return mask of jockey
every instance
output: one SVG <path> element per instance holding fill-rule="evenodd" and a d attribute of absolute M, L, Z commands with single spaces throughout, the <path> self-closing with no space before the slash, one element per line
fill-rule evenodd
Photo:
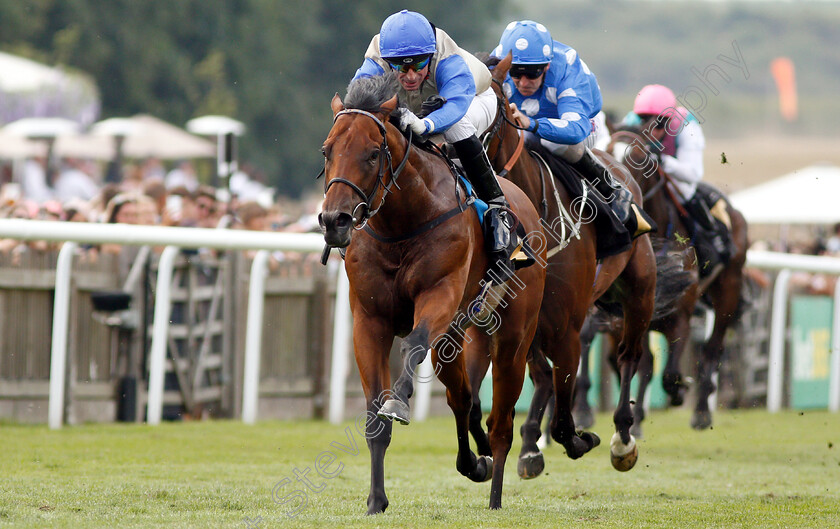
<path fill-rule="evenodd" d="M 592 122 L 599 116 L 602 104 L 600 89 L 595 76 L 572 48 L 553 39 L 544 25 L 528 20 L 510 22 L 502 34 L 499 45 L 490 54 L 501 59 L 512 52 L 512 65 L 503 87 L 518 120 L 529 132 L 538 137 L 544 147 L 570 164 L 610 203 L 612 210 L 633 238 L 651 230 L 650 222 L 632 200 L 632 193 L 612 177 L 608 170 L 593 154 L 590 149 L 597 142 L 598 132 Z"/>
<path fill-rule="evenodd" d="M 508 205 L 477 134 L 482 133 L 491 126 L 496 117 L 497 107 L 496 97 L 491 87 L 491 74 L 485 65 L 473 55 L 459 47 L 449 35 L 433 25 L 420 13 L 403 10 L 388 17 L 383 23 L 379 34 L 374 36 L 365 54 L 365 60 L 353 78 L 378 75 L 393 69 L 399 82 L 398 94 L 401 105 L 406 106 L 400 118 L 400 127 L 404 130 L 409 128 L 418 136 L 441 134 L 446 142 L 451 143 L 460 160 L 466 175 L 481 199 L 488 203 L 489 208 L 485 216 L 485 223 L 491 257 L 500 267 L 499 271 L 505 273 L 513 271 L 509 256 L 511 220 L 508 213 Z"/>
<path fill-rule="evenodd" d="M 731 254 L 728 230 L 731 223 L 726 208 L 726 202 L 718 192 L 697 192 L 704 173 L 703 160 L 705 141 L 702 129 L 695 117 L 684 108 L 678 107 L 674 93 L 667 87 L 655 84 L 642 87 L 635 100 L 633 110 L 624 119 L 624 124 L 630 126 L 651 127 L 646 135 L 649 140 L 654 140 L 649 147 L 666 173 L 672 178 L 675 194 L 691 217 L 695 225 L 694 235 L 698 261 L 704 264 L 700 273 L 705 276 L 717 267 L 727 262 Z"/>

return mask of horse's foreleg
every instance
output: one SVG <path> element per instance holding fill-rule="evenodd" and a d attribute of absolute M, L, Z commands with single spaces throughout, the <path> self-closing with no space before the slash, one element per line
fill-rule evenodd
<path fill-rule="evenodd" d="M 534 392 L 527 416 L 520 429 L 522 444 L 519 456 L 517 470 L 520 477 L 524 479 L 536 478 L 544 469 L 544 458 L 537 444 L 542 434 L 541 427 L 546 407 L 553 395 L 553 385 L 551 367 L 541 349 L 541 344 L 539 332 L 529 347 L 528 359 L 529 374 L 534 385 Z"/>
<path fill-rule="evenodd" d="M 403 339 L 400 347 L 400 351 L 403 362 L 403 371 L 394 383 L 392 395 L 384 403 L 377 413 L 380 418 L 391 420 L 396 420 L 405 425 L 410 423 L 410 413 L 409 400 L 414 391 L 414 376 L 417 366 L 424 360 L 430 346 L 429 339 L 429 329 L 422 323 Z"/>
<path fill-rule="evenodd" d="M 358 315 L 354 317 L 354 343 L 355 355 L 366 400 L 366 437 L 371 459 L 371 479 L 370 490 L 367 502 L 368 509 L 367 514 L 383 513 L 389 504 L 384 487 L 384 457 L 391 440 L 392 426 L 391 421 L 383 420 L 377 416 L 377 412 L 389 393 L 390 377 L 388 361 L 393 335 L 386 325 Z"/>
<path fill-rule="evenodd" d="M 465 351 L 466 367 L 471 388 L 472 404 L 469 416 L 469 430 L 476 444 L 478 454 L 484 456 L 491 456 L 490 442 L 482 425 L 482 412 L 479 394 L 482 382 L 490 365 L 490 356 L 488 350 L 476 347 L 467 347 Z M 475 339 L 476 334 L 473 327 L 469 332 L 471 336 L 470 340 Z"/>

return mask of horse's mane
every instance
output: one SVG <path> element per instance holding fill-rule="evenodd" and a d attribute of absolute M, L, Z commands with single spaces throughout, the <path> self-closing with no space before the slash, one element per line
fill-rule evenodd
<path fill-rule="evenodd" d="M 369 112 L 378 112 L 383 104 L 396 95 L 398 83 L 396 75 L 390 71 L 376 76 L 362 77 L 351 81 L 347 88 L 347 92 L 344 102 L 344 108 L 362 110 Z"/>

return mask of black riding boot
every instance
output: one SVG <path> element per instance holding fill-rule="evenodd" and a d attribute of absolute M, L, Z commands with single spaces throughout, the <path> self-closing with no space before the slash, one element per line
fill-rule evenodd
<path fill-rule="evenodd" d="M 586 148 L 582 157 L 579 161 L 571 164 L 610 204 L 612 210 L 621 223 L 626 227 L 633 239 L 645 233 L 652 231 L 654 223 L 651 218 L 633 203 L 632 193 L 623 185 L 615 180 L 609 173 L 608 169 L 594 156 L 590 149 Z"/>
<path fill-rule="evenodd" d="M 510 260 L 509 249 L 511 245 L 511 236 L 512 220 L 508 213 L 509 207 L 481 143 L 475 135 L 452 144 L 461 162 L 466 177 L 474 187 L 479 198 L 488 203 L 489 207 L 484 219 L 487 246 L 496 269 L 501 275 L 502 280 L 506 280 L 514 272 L 513 265 Z"/>
<path fill-rule="evenodd" d="M 730 259 L 730 246 L 727 234 L 721 232 L 727 230 L 721 223 L 717 222 L 711 214 L 707 205 L 698 192 L 683 204 L 694 222 L 694 244 L 697 254 L 698 264 L 701 276 L 705 276 L 722 266 Z"/>

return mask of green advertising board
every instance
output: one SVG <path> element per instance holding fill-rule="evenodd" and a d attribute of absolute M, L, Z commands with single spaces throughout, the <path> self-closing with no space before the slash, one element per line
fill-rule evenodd
<path fill-rule="evenodd" d="M 828 404 L 831 340 L 831 329 L 833 309 L 832 299 L 827 296 L 794 296 L 791 301 L 791 331 L 790 378 L 790 404 L 792 408 L 800 409 L 813 408 L 826 408 Z"/>

